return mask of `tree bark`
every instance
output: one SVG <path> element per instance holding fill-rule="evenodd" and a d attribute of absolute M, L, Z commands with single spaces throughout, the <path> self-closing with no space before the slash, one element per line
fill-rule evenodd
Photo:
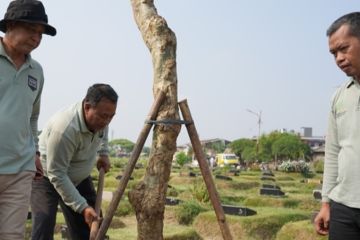
<path fill-rule="evenodd" d="M 129 199 L 135 210 L 138 223 L 138 239 L 163 239 L 163 223 L 166 193 L 170 174 L 173 155 L 176 150 L 176 140 L 180 130 L 180 125 L 156 125 L 154 129 L 152 147 L 147 168 L 144 178 L 133 190 L 129 192 Z M 153 66 L 154 76 L 153 92 L 154 97 L 159 90 L 166 92 L 166 98 L 158 114 L 157 120 L 162 119 L 179 119 L 179 115 L 177 101 L 177 84 L 176 61 L 176 39 L 175 35 L 167 25 L 165 19 L 158 15 L 153 0 L 131 0 L 132 7 L 135 20 L 145 43 L 151 53 Z"/>

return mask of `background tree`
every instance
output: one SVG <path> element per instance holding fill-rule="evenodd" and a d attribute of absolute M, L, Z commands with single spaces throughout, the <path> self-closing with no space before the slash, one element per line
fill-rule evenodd
<path fill-rule="evenodd" d="M 207 148 L 212 150 L 216 153 L 222 153 L 224 152 L 226 148 L 225 143 L 221 142 L 216 142 L 209 144 L 207 147 Z"/>
<path fill-rule="evenodd" d="M 269 134 L 265 135 L 265 134 L 260 137 L 259 144 L 259 160 L 261 160 L 263 162 L 267 162 L 271 161 L 276 158 L 275 157 L 274 153 L 272 151 L 272 146 L 275 141 L 280 138 L 281 135 L 282 134 L 277 131 L 274 131 Z"/>
<path fill-rule="evenodd" d="M 274 131 L 269 134 L 264 134 L 260 137 L 259 142 L 259 146 L 258 153 L 256 153 L 256 142 L 252 139 L 248 139 L 244 138 L 233 141 L 230 145 L 232 150 L 240 159 L 240 161 L 244 161 L 248 164 L 258 160 L 262 162 L 269 162 L 274 160 L 277 166 L 277 159 L 281 160 L 288 159 L 294 159 L 292 160 L 301 159 L 308 160 L 311 155 L 311 150 L 309 146 L 301 141 L 301 139 L 299 135 L 288 133 L 281 133 L 277 131 Z"/>
<path fill-rule="evenodd" d="M 184 165 L 187 163 L 191 162 L 192 159 L 187 154 L 183 152 L 178 152 L 180 153 L 177 153 L 175 157 L 176 161 L 176 162 L 180 167 L 181 168 L 180 171 L 180 175 L 182 175 L 182 171 L 181 171 Z"/>
<path fill-rule="evenodd" d="M 242 154 L 245 162 L 247 166 L 250 164 L 254 163 L 257 159 L 255 158 L 257 157 L 256 150 L 256 145 L 252 147 L 249 147 L 245 148 Z"/>
<path fill-rule="evenodd" d="M 245 161 L 244 152 L 247 148 L 249 148 L 251 149 L 256 147 L 256 142 L 253 141 L 253 140 L 245 138 L 240 138 L 242 139 L 234 140 L 235 141 L 231 142 L 230 147 L 233 152 L 239 157 L 240 162 L 241 162 Z"/>
<path fill-rule="evenodd" d="M 278 159 L 281 160 L 289 159 L 294 160 L 301 158 L 305 159 L 310 153 L 310 148 L 306 144 L 302 142 L 300 137 L 297 135 L 287 133 L 283 133 L 273 144 L 272 147 L 272 151 L 274 155 L 277 155 Z"/>
<path fill-rule="evenodd" d="M 187 152 L 187 156 L 191 158 L 189 159 L 193 159 L 194 155 L 194 151 L 192 147 L 193 146 L 190 146 Z"/>
<path fill-rule="evenodd" d="M 133 149 L 135 144 L 129 140 L 127 139 L 115 139 L 109 142 L 110 147 L 111 146 L 119 146 L 125 151 L 129 153 L 132 152 Z"/>

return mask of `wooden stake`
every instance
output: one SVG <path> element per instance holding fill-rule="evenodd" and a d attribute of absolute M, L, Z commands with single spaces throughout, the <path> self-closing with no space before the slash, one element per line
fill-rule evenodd
<path fill-rule="evenodd" d="M 202 149 L 201 143 L 190 112 L 187 102 L 187 100 L 179 101 L 179 107 L 180 107 L 183 118 L 186 122 L 190 122 L 186 126 L 192 145 L 194 152 L 199 164 L 200 169 L 206 185 L 209 195 L 211 201 L 215 211 L 222 235 L 224 240 L 232 240 L 232 236 L 229 228 L 226 221 L 225 215 L 223 209 L 221 205 L 220 199 L 217 191 L 210 171 L 207 163 L 205 155 Z"/>
<path fill-rule="evenodd" d="M 97 213 L 98 217 L 98 219 L 92 222 L 91 228 L 90 231 L 90 240 L 94 240 L 97 234 L 99 227 L 99 222 L 101 211 L 101 207 L 104 183 L 105 170 L 102 168 L 100 168 L 99 173 L 99 177 L 97 190 L 97 194 L 95 206 L 95 212 Z"/>
<path fill-rule="evenodd" d="M 146 123 L 143 128 L 138 138 L 131 156 L 120 181 L 116 191 L 113 193 L 113 197 L 108 208 L 104 219 L 96 236 L 96 240 L 101 240 L 104 238 L 111 221 L 120 201 L 137 161 L 140 154 L 142 150 L 148 135 L 151 129 L 152 124 Z M 165 98 L 165 93 L 160 90 L 153 104 L 149 114 L 147 120 L 155 120 L 158 112 Z"/>

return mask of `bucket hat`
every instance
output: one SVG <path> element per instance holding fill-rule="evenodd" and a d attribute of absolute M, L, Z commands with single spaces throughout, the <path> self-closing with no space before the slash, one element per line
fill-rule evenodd
<path fill-rule="evenodd" d="M 48 24 L 48 18 L 46 14 L 45 9 L 41 1 L 34 0 L 15 0 L 10 3 L 4 16 L 4 19 L 0 21 L 0 29 L 2 32 L 6 32 L 6 22 L 11 21 L 17 21 L 30 23 L 34 23 L 44 25 L 45 29 L 44 33 L 48 35 L 55 36 L 56 34 L 56 29 L 52 26 Z"/>

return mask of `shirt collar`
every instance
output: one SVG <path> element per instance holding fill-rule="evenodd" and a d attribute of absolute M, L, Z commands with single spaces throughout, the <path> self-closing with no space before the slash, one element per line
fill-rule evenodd
<path fill-rule="evenodd" d="M 9 60 L 12 64 L 13 62 L 6 52 L 3 44 L 3 39 L 4 38 L 0 37 L 0 56 L 4 57 Z M 33 68 L 33 64 L 32 59 L 30 54 L 29 53 L 26 57 L 26 64 L 28 64 L 30 68 Z"/>
<path fill-rule="evenodd" d="M 76 109 L 78 110 L 76 110 L 79 117 L 79 124 L 81 132 L 87 132 L 92 133 L 88 128 L 86 124 L 85 118 L 84 115 L 83 107 L 83 103 L 82 101 L 78 103 L 77 102 L 77 106 Z"/>
<path fill-rule="evenodd" d="M 352 85 L 359 84 L 353 77 L 350 77 L 349 81 L 346 86 L 346 88 L 350 88 Z"/>

